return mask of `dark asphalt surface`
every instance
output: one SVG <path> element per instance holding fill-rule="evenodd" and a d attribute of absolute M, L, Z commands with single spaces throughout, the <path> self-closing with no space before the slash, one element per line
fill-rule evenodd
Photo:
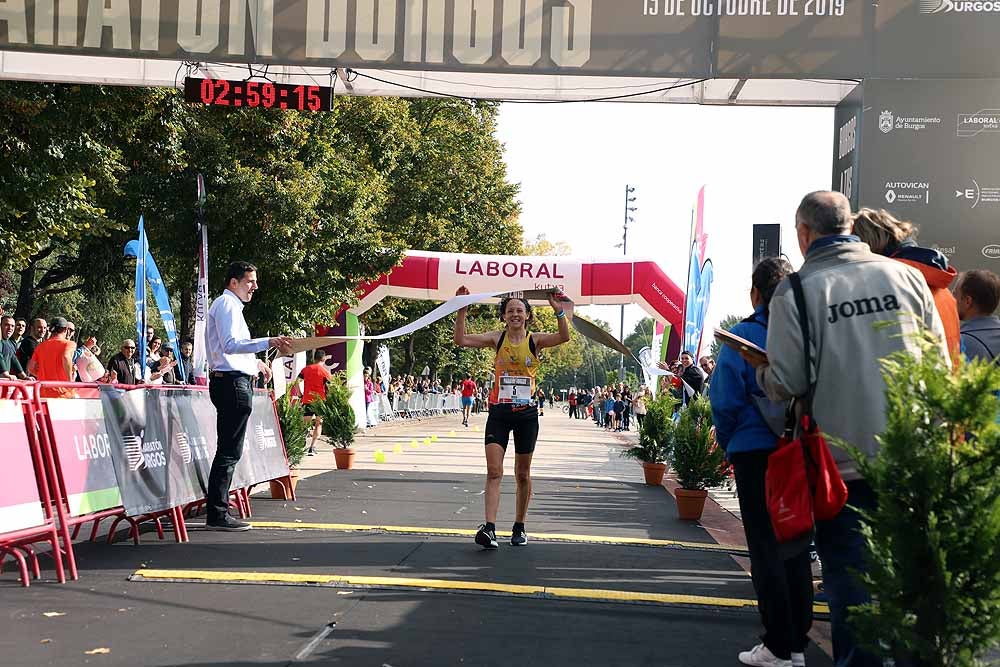
<path fill-rule="evenodd" d="M 533 542 L 521 550 L 502 544 L 498 552 L 481 552 L 469 538 L 260 529 L 238 534 L 191 531 L 191 544 L 180 545 L 145 534 L 139 548 L 125 541 L 112 546 L 81 544 L 76 551 L 82 579 L 62 586 L 45 579 L 22 590 L 9 570 L 0 577 L 0 666 L 43 665 L 389 665 L 581 665 L 739 665 L 735 655 L 755 643 L 760 629 L 755 611 L 534 599 L 412 590 L 352 590 L 306 586 L 128 581 L 128 575 L 140 568 L 394 576 L 753 598 L 749 577 L 725 554 L 632 546 Z M 254 499 L 254 519 L 474 529 L 482 520 L 482 476 L 386 471 L 336 471 L 302 481 L 297 502 Z M 531 531 L 712 542 L 703 528 L 677 520 L 672 500 L 664 489 L 613 482 L 537 480 L 527 528 Z M 513 507 L 513 482 L 505 478 L 499 532 L 507 530 Z M 813 647 L 806 656 L 810 666 L 830 665 L 829 659 Z"/>

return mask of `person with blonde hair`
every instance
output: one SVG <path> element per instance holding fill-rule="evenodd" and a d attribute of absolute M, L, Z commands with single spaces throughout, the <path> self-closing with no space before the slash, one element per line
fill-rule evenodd
<path fill-rule="evenodd" d="M 916 269 L 921 273 L 932 295 L 944 328 L 946 341 L 953 365 L 957 363 L 960 353 L 960 325 L 956 301 L 949 288 L 957 275 L 955 268 L 951 266 L 947 257 L 938 250 L 922 247 L 916 243 L 917 227 L 911 222 L 899 220 L 886 210 L 863 208 L 854 215 L 854 233 L 871 248 L 874 253 L 895 259 Z"/>

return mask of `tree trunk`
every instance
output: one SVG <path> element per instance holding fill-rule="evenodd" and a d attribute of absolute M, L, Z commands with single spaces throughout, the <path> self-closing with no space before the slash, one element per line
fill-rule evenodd
<path fill-rule="evenodd" d="M 195 319 L 195 291 L 190 285 L 186 288 L 182 289 L 180 297 L 180 326 L 178 330 L 179 340 L 194 339 Z"/>
<path fill-rule="evenodd" d="M 17 303 L 14 315 L 16 319 L 26 319 L 30 325 L 30 319 L 34 315 L 35 295 L 34 289 L 36 272 L 36 261 L 32 260 L 23 270 L 19 272 L 20 281 L 17 298 Z"/>
<path fill-rule="evenodd" d="M 406 375 L 413 375 L 413 371 L 415 362 L 414 353 L 414 337 L 412 334 L 408 340 L 405 350 L 406 370 Z"/>

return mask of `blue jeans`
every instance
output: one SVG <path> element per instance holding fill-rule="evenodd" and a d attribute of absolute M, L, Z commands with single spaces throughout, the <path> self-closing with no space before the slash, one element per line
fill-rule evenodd
<path fill-rule="evenodd" d="M 816 547 L 822 563 L 824 588 L 830 606 L 834 662 L 837 667 L 882 667 L 882 659 L 862 650 L 857 646 L 853 632 L 848 623 L 848 607 L 870 602 L 870 595 L 855 574 L 865 570 L 866 548 L 863 537 L 859 531 L 859 516 L 853 508 L 870 509 L 875 507 L 876 499 L 873 491 L 865 480 L 847 481 L 848 495 L 847 505 L 833 520 L 816 522 Z"/>

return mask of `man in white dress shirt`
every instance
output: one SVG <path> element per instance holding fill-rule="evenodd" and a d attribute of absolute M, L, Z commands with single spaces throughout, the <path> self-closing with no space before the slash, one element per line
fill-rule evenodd
<path fill-rule="evenodd" d="M 228 499 L 233 472 L 241 457 L 246 429 L 251 412 L 254 380 L 263 365 L 254 355 L 273 346 L 286 353 L 292 339 L 286 336 L 252 339 L 243 315 L 244 305 L 250 301 L 258 286 L 255 266 L 246 262 L 233 262 L 229 267 L 226 278 L 226 287 L 221 296 L 212 303 L 208 313 L 206 331 L 206 345 L 210 370 L 209 377 L 209 388 L 211 400 L 217 411 L 217 450 L 209 476 L 206 500 L 207 515 L 206 528 L 210 530 L 243 531 L 250 529 L 250 524 L 230 516 Z"/>

